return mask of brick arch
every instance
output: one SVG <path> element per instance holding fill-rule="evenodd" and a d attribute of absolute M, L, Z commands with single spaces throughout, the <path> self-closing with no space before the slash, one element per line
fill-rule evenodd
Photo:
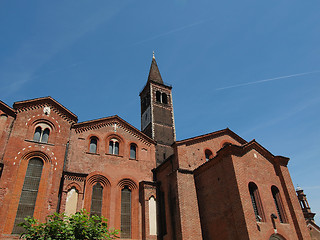
<path fill-rule="evenodd" d="M 39 151 L 31 151 L 33 152 L 28 152 L 23 155 L 22 158 L 24 160 L 28 161 L 33 158 L 39 158 L 45 163 L 43 164 L 47 163 L 51 163 L 52 162 L 50 156 L 47 154 L 43 152 Z"/>
<path fill-rule="evenodd" d="M 34 129 L 36 125 L 42 123 L 44 123 L 50 126 L 51 128 L 51 130 L 56 130 L 56 127 L 54 123 L 48 119 L 38 118 L 40 119 L 35 119 L 31 124 L 31 125 Z"/>
<path fill-rule="evenodd" d="M 125 187 L 126 186 L 128 186 L 131 191 L 132 191 L 138 188 L 136 183 L 132 180 L 129 178 L 125 178 L 121 180 L 120 180 L 118 184 L 117 184 L 121 189 Z"/>
<path fill-rule="evenodd" d="M 79 184 L 75 182 L 72 182 L 70 183 L 66 186 L 65 191 L 67 192 L 73 188 L 74 188 L 79 192 L 77 193 L 82 193 L 82 188 Z"/>
<path fill-rule="evenodd" d="M 89 185 L 93 185 L 98 182 L 102 184 L 103 187 L 111 186 L 110 181 L 109 182 L 108 178 L 101 174 L 93 174 L 95 175 L 88 176 L 87 181 L 87 182 Z"/>
<path fill-rule="evenodd" d="M 220 147 L 221 148 L 222 148 L 226 146 L 228 144 L 236 144 L 229 140 L 223 140 L 222 142 L 221 140 Z"/>

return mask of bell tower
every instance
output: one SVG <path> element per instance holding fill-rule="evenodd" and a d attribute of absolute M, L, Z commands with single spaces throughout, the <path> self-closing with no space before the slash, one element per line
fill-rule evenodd
<path fill-rule="evenodd" d="M 141 131 L 156 141 L 156 155 L 157 165 L 161 164 L 165 160 L 174 153 L 171 146 L 175 140 L 175 132 L 173 108 L 172 95 L 172 87 L 164 83 L 157 65 L 155 58 L 153 53 L 153 56 L 148 78 L 146 85 L 140 93 L 141 109 Z"/>

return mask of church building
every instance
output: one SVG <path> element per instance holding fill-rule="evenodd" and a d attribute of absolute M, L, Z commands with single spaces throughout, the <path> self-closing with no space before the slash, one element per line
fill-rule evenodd
<path fill-rule="evenodd" d="M 140 93 L 141 109 L 141 131 L 117 115 L 83 122 L 79 122 L 75 114 L 51 97 L 45 97 L 16 102 L 11 107 L 0 100 L 0 239 L 17 239 L 22 230 L 18 225 L 26 216 L 33 216 L 41 221 L 45 221 L 46 216 L 57 212 L 69 215 L 86 208 L 89 213 L 107 217 L 109 226 L 121 230 L 120 239 L 143 240 L 249 240 L 311 240 L 310 231 L 320 230 L 312 220 L 307 229 L 306 219 L 314 216 L 306 202 L 303 192 L 297 197 L 287 166 L 289 158 L 281 156 L 275 156 L 254 140 L 248 142 L 227 128 L 203 135 L 177 141 L 176 137 L 172 95 L 172 87 L 163 82 L 154 56 L 146 84 Z"/>

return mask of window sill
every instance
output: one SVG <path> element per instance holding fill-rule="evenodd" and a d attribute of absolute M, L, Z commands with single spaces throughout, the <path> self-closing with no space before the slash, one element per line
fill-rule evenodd
<path fill-rule="evenodd" d="M 35 143 L 42 145 L 46 145 L 53 146 L 55 145 L 50 143 L 45 143 L 32 140 L 25 139 L 26 142 L 30 142 Z"/>
<path fill-rule="evenodd" d="M 98 153 L 85 152 L 86 154 L 95 155 L 101 155 Z"/>
<path fill-rule="evenodd" d="M 118 157 L 123 158 L 123 156 L 114 154 L 106 153 L 105 154 L 105 155 Z"/>
<path fill-rule="evenodd" d="M 138 159 L 129 158 L 129 160 L 134 161 L 138 161 Z"/>

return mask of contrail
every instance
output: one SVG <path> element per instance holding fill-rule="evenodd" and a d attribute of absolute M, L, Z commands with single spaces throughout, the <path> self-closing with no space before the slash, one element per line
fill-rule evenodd
<path fill-rule="evenodd" d="M 179 28 L 174 29 L 164 33 L 148 38 L 144 40 L 142 40 L 133 44 L 134 45 L 140 44 L 145 42 L 153 40 L 167 35 L 178 32 L 191 27 L 201 24 L 209 20 L 202 20 L 197 22 L 196 22 L 189 25 L 184 26 Z"/>
<path fill-rule="evenodd" d="M 214 89 L 217 90 L 223 90 L 233 88 L 245 86 L 249 85 L 262 83 L 265 82 L 274 81 L 276 80 L 289 78 L 294 77 L 306 75 L 315 73 L 319 73 L 320 72 L 318 69 L 317 71 L 313 71 L 309 72 L 300 73 L 284 76 L 272 78 L 261 80 L 250 82 L 234 85 L 220 88 Z"/>

